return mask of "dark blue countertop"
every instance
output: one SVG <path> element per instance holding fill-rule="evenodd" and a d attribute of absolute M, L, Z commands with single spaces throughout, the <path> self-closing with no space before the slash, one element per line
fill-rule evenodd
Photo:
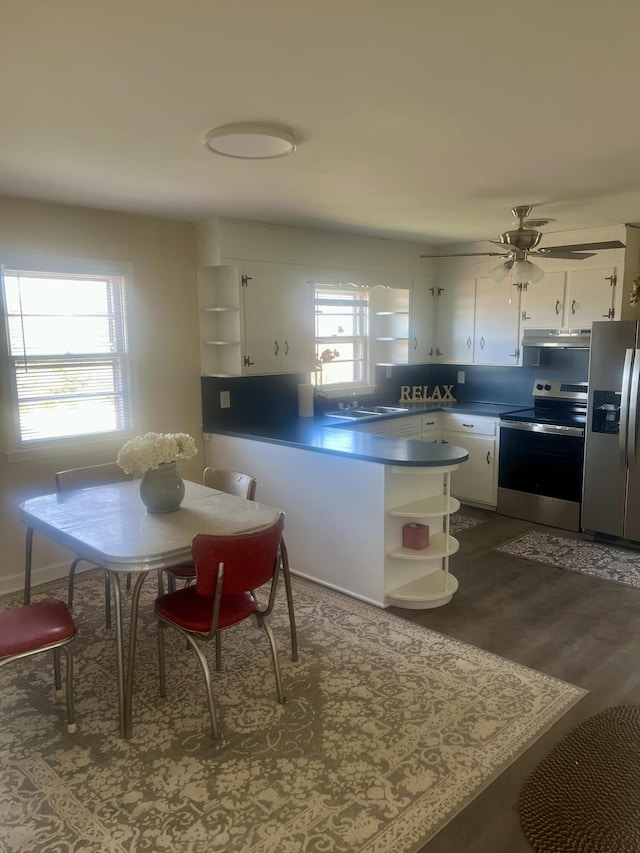
<path fill-rule="evenodd" d="M 468 451 L 454 445 L 434 443 L 375 435 L 355 429 L 352 421 L 317 414 L 314 418 L 289 418 L 211 429 L 207 431 L 241 438 L 284 445 L 312 451 L 345 456 L 375 463 L 401 466 L 432 467 L 461 463 L 468 459 Z M 370 422 L 438 411 L 455 412 L 495 417 L 523 409 L 512 405 L 479 402 L 457 403 L 450 406 L 440 406 L 413 404 L 401 404 L 407 407 L 407 413 L 388 415 L 373 415 L 369 418 L 360 418 L 356 423 Z"/>

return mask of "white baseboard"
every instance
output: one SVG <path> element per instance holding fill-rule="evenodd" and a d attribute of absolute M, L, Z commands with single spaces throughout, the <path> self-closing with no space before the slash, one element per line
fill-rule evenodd
<path fill-rule="evenodd" d="M 69 574 L 70 563 L 61 563 L 39 568 L 32 570 L 31 587 L 34 588 L 39 585 L 51 581 L 64 578 Z M 19 591 L 24 589 L 24 570 L 13 575 L 0 578 L 0 595 Z M 77 573 L 88 570 L 93 567 L 92 566 L 85 563 L 78 566 Z"/>

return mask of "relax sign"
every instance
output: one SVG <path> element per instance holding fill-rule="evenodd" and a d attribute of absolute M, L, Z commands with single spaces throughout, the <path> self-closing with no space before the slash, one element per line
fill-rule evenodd
<path fill-rule="evenodd" d="M 452 393 L 453 385 L 444 385 L 444 394 L 441 390 L 439 385 L 433 387 L 431 395 L 429 395 L 429 386 L 400 386 L 400 398 L 399 402 L 413 403 L 422 402 L 426 403 L 447 401 L 450 402 L 457 402 Z"/>

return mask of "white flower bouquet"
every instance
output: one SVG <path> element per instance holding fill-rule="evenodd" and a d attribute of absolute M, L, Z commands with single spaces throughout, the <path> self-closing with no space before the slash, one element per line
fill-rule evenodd
<path fill-rule="evenodd" d="M 156 469 L 163 464 L 174 462 L 178 459 L 187 459 L 197 455 L 197 450 L 194 439 L 190 435 L 183 433 L 160 434 L 151 431 L 143 435 L 137 436 L 127 441 L 120 450 L 117 457 L 117 464 L 127 473 L 144 472 L 150 469 Z"/>

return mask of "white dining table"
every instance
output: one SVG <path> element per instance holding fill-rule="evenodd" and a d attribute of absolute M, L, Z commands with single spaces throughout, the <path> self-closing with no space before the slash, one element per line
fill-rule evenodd
<path fill-rule="evenodd" d="M 27 525 L 24 598 L 25 604 L 30 601 L 32 548 L 34 531 L 65 547 L 76 555 L 103 568 L 111 577 L 114 592 L 118 693 L 119 727 L 121 737 L 131 738 L 132 729 L 135 656 L 139 603 L 143 583 L 150 573 L 183 563 L 191 558 L 191 542 L 197 533 L 231 535 L 261 530 L 275 522 L 280 510 L 257 502 L 244 499 L 185 480 L 185 498 L 177 512 L 149 514 L 139 498 L 139 481 L 134 480 L 74 491 L 50 494 L 29 499 L 19 505 L 20 518 Z M 137 575 L 132 591 L 128 650 L 123 646 L 123 610 L 120 577 L 123 573 Z"/>

